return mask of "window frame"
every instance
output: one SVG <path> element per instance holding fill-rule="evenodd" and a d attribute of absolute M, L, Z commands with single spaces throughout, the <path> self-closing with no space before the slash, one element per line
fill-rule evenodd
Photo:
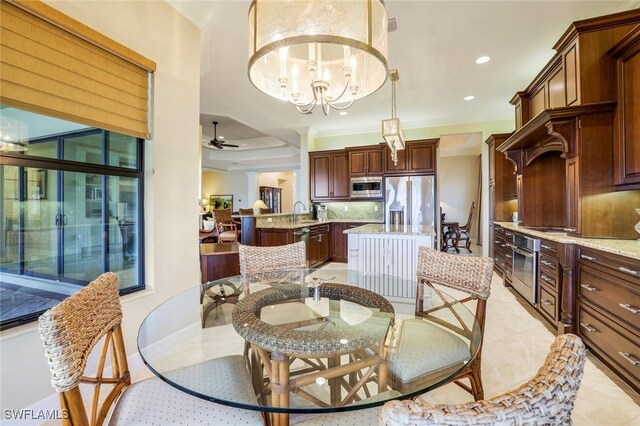
<path fill-rule="evenodd" d="M 138 178 L 137 193 L 137 201 L 138 205 L 137 214 L 137 246 L 139 260 L 137 264 L 137 285 L 120 289 L 118 293 L 122 296 L 146 289 L 145 259 L 144 184 L 144 139 L 135 136 L 136 150 L 136 163 L 135 168 L 131 168 L 108 165 L 109 161 L 109 135 L 111 131 L 95 128 L 90 128 L 51 135 L 31 140 L 30 145 L 52 140 L 56 141 L 56 158 L 32 156 L 17 152 L 3 152 L 0 158 L 0 165 L 24 168 L 33 168 L 51 170 L 58 172 L 76 172 L 88 174 L 98 174 L 107 178 L 112 177 Z M 62 159 L 64 154 L 64 139 L 88 134 L 101 133 L 102 164 L 87 163 Z M 107 264 L 109 257 L 109 246 L 108 193 L 104 194 L 102 201 L 101 225 L 103 233 L 102 245 L 107 247 L 102 255 L 103 269 Z M 34 277 L 56 282 L 50 277 L 41 277 L 37 275 L 25 274 L 24 255 L 24 241 L 18 240 L 19 261 L 20 265 L 19 270 L 9 270 L 2 268 L 0 272 L 25 277 Z M 4 330 L 31 322 L 36 321 L 43 311 L 37 311 L 17 317 L 0 324 L 0 330 Z M 91 281 L 62 279 L 59 282 L 85 287 Z M 56 254 L 59 262 L 63 255 L 59 250 Z M 24 220 L 21 214 L 20 219 L 20 227 L 24 227 Z M 58 276 L 60 277 L 60 262 L 58 264 Z M 24 201 L 22 192 L 20 202 Z M 103 192 L 109 189 L 103 187 Z M 62 236 L 58 235 L 58 241 Z"/>

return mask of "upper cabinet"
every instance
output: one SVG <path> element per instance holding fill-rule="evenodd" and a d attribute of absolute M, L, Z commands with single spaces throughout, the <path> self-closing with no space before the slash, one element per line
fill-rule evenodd
<path fill-rule="evenodd" d="M 618 107 L 616 111 L 615 124 L 614 167 L 616 190 L 623 190 L 629 189 L 634 190 L 640 189 L 640 59 L 640 25 L 638 25 L 621 41 L 611 50 L 610 54 L 616 61 L 616 88 L 618 99 Z"/>
<path fill-rule="evenodd" d="M 431 174 L 436 172 L 436 148 L 440 139 L 431 139 L 427 140 L 410 141 L 405 143 L 405 149 L 397 152 L 398 161 L 395 165 L 391 158 L 391 151 L 385 144 L 384 149 L 384 175 L 391 175 L 422 174 Z"/>
<path fill-rule="evenodd" d="M 515 109 L 516 131 L 544 110 L 568 106 L 574 106 L 616 100 L 615 88 L 612 84 L 614 73 L 612 60 L 606 53 L 640 21 L 640 10 L 635 9 L 621 13 L 574 22 L 555 45 L 554 49 L 557 53 L 524 91 L 519 92 L 510 100 Z"/>
<path fill-rule="evenodd" d="M 350 177 L 381 176 L 383 173 L 383 149 L 379 146 L 374 146 L 372 147 L 361 147 L 349 149 L 349 173 Z"/>
<path fill-rule="evenodd" d="M 640 152 L 638 145 L 640 122 L 635 118 L 639 115 L 640 47 L 639 36 L 640 10 L 635 10 L 579 21 L 572 24 L 554 47 L 557 53 L 526 89 L 517 93 L 511 101 L 515 108 L 516 131 L 496 147 L 516 166 L 516 184 L 519 218 L 526 227 L 545 230 L 562 230 L 573 236 L 588 238 L 612 238 L 633 239 L 638 238 L 633 229 L 637 217 L 634 210 L 640 203 Z M 616 193 L 619 189 L 637 189 L 624 194 Z M 494 187 L 493 199 L 499 196 Z"/>
<path fill-rule="evenodd" d="M 396 166 L 392 161 L 389 148 L 383 144 L 372 146 L 348 147 L 344 150 L 318 151 L 309 153 L 310 165 L 310 186 L 311 199 L 315 201 L 346 200 L 350 199 L 350 178 L 369 176 L 406 175 L 436 174 L 436 149 L 440 139 L 428 139 L 430 140 L 408 141 L 404 150 L 398 151 L 398 162 Z"/>
<path fill-rule="evenodd" d="M 340 200 L 349 199 L 349 158 L 347 152 L 340 150 L 335 151 L 323 151 L 310 153 L 310 171 L 311 197 L 313 201 Z"/>

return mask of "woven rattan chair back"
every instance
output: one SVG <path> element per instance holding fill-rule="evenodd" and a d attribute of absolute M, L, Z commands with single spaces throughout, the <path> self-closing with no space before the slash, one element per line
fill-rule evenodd
<path fill-rule="evenodd" d="M 306 268 L 306 246 L 304 240 L 293 244 L 279 246 L 263 247 L 243 245 L 239 246 L 240 273 L 244 275 L 249 274 L 272 271 L 301 268 Z"/>
<path fill-rule="evenodd" d="M 233 222 L 231 209 L 217 209 L 211 211 L 213 219 L 216 223 L 229 223 Z"/>
<path fill-rule="evenodd" d="M 433 405 L 411 401 L 391 401 L 385 404 L 379 416 L 379 425 L 448 425 L 452 426 L 485 425 L 571 425 L 571 414 L 583 374 L 586 352 L 583 342 L 576 335 L 567 334 L 557 336 L 543 365 L 531 380 L 514 390 L 489 399 L 485 401 L 453 405 Z"/>
<path fill-rule="evenodd" d="M 441 307 L 425 310 L 424 303 L 425 286 L 429 286 L 435 294 L 442 294 L 434 284 L 440 285 L 469 294 L 469 297 L 460 300 L 461 304 L 476 301 L 475 318 L 479 326 L 481 335 L 484 335 L 484 326 L 486 314 L 486 302 L 490 294 L 490 290 L 493 273 L 493 259 L 486 257 L 471 257 L 449 254 L 424 247 L 419 247 L 417 272 L 418 288 L 416 298 L 416 315 L 428 318 L 436 311 L 443 309 L 450 309 L 454 318 L 458 318 L 455 308 L 446 303 Z M 472 351 L 476 352 L 476 357 L 463 368 L 453 381 L 462 388 L 473 394 L 475 400 L 483 399 L 484 395 L 481 377 L 481 339 L 479 348 L 474 345 L 477 340 L 472 339 Z M 460 324 L 448 323 L 449 329 L 470 339 L 474 332 L 464 321 L 460 320 Z M 463 378 L 468 378 L 470 382 L 470 387 L 459 380 Z"/>
<path fill-rule="evenodd" d="M 121 328 L 122 314 L 119 297 L 119 288 L 117 276 L 113 273 L 105 273 L 81 290 L 45 312 L 39 319 L 39 329 L 51 375 L 52 385 L 60 395 L 61 407 L 69 416 L 62 421 L 66 425 L 82 426 L 87 425 L 102 425 L 110 408 L 124 388 L 130 384 L 130 376 Z M 101 350 L 95 377 L 83 376 L 88 358 L 94 347 L 104 336 L 104 341 Z M 79 387 L 80 383 L 93 385 L 94 389 L 90 414 L 87 415 Z M 104 370 L 109 353 L 111 358 L 111 377 L 104 377 Z M 102 385 L 113 386 L 105 398 L 101 398 L 100 393 Z"/>

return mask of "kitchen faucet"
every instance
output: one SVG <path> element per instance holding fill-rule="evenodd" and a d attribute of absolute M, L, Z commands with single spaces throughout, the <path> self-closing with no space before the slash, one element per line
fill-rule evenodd
<path fill-rule="evenodd" d="M 306 211 L 306 207 L 304 203 L 300 201 L 298 201 L 294 204 L 293 215 L 293 221 L 294 225 L 297 224 L 297 219 L 296 208 L 298 204 L 302 205 L 303 211 L 303 212 Z"/>

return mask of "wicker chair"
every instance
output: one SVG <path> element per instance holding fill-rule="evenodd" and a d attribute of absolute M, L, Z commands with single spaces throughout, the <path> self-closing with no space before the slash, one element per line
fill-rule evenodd
<path fill-rule="evenodd" d="M 586 353 L 584 345 L 578 336 L 568 334 L 557 336 L 544 364 L 533 378 L 519 388 L 487 400 L 456 405 L 432 405 L 410 401 L 391 401 L 385 404 L 379 416 L 379 425 L 449 425 L 453 426 L 488 425 L 570 425 L 574 403 L 582 377 Z"/>
<path fill-rule="evenodd" d="M 287 269 L 306 268 L 306 243 L 302 241 L 297 243 L 281 246 L 261 247 L 257 246 L 239 245 L 240 274 L 249 274 Z"/>
<path fill-rule="evenodd" d="M 212 216 L 218 230 L 218 243 L 227 242 L 238 242 L 238 236 L 237 223 L 232 218 L 232 213 L 230 209 L 212 210 Z"/>
<path fill-rule="evenodd" d="M 474 332 L 459 315 L 455 307 L 446 304 L 436 307 L 424 306 L 425 286 L 430 287 L 430 291 L 446 300 L 434 283 L 469 294 L 461 303 L 466 303 L 476 299 L 475 319 L 480 329 L 480 334 L 484 333 L 486 302 L 489 296 L 493 269 L 493 259 L 485 257 L 463 257 L 434 250 L 424 247 L 419 247 L 417 272 L 418 286 L 416 298 L 416 316 L 425 318 L 430 321 L 412 321 L 406 334 L 405 350 L 388 366 L 401 391 L 407 392 L 416 387 L 426 387 L 429 383 L 441 381 L 441 376 L 450 375 L 459 370 L 451 380 L 474 396 L 476 401 L 484 397 L 481 376 L 481 347 L 476 347 L 478 339 L 472 339 Z M 412 337 L 422 335 L 424 327 L 429 327 L 430 341 L 426 342 Z M 445 308 L 451 311 L 451 321 L 439 321 L 438 317 Z M 469 378 L 470 386 L 460 381 L 464 378 Z M 469 362 L 469 356 L 478 351 L 473 361 Z M 422 373 L 429 370 L 429 374 Z M 468 342 L 471 341 L 471 349 Z"/>
<path fill-rule="evenodd" d="M 121 325 L 122 317 L 117 276 L 113 273 L 105 273 L 78 292 L 44 313 L 39 320 L 39 328 L 51 374 L 52 384 L 60 396 L 61 408 L 68 413 L 68 418 L 63 420 L 63 424 L 77 426 L 102 425 L 114 404 L 109 424 L 113 425 L 136 424 L 240 424 L 263 425 L 263 419 L 260 413 L 218 405 L 186 394 L 155 378 L 131 384 Z M 248 403 L 256 403 L 255 395 L 242 355 L 217 358 L 209 361 L 204 366 L 211 374 L 211 383 L 224 381 L 233 383 L 234 390 L 241 393 Z M 96 345 L 105 336 L 95 377 L 88 377 L 83 374 L 90 354 Z M 80 383 L 94 385 L 92 405 L 88 416 L 79 387 Z M 108 355 L 111 354 L 111 377 L 105 377 L 104 370 Z M 192 374 L 191 369 L 200 365 L 174 370 L 172 374 Z M 100 390 L 112 385 L 106 397 L 101 397 Z"/>
<path fill-rule="evenodd" d="M 367 426 L 376 424 L 376 420 L 380 426 L 412 425 L 417 426 L 441 425 L 454 426 L 490 425 L 510 426 L 521 425 L 535 426 L 540 425 L 571 425 L 571 414 L 582 377 L 586 351 L 583 342 L 575 335 L 566 334 L 557 336 L 543 365 L 535 376 L 525 384 L 514 390 L 487 400 L 463 404 L 449 405 L 444 404 L 434 405 L 407 400 L 402 401 L 396 400 L 387 402 L 381 410 L 377 408 L 315 416 L 309 416 L 296 424 L 300 426 Z"/>

